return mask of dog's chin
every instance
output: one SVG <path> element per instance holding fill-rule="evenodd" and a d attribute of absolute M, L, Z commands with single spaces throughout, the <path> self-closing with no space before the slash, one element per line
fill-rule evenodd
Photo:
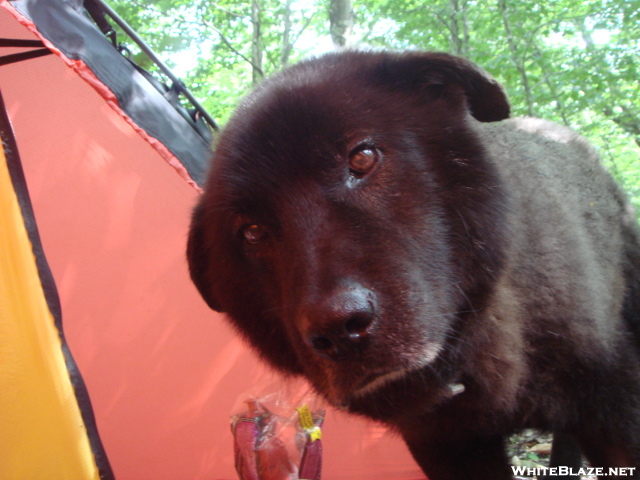
<path fill-rule="evenodd" d="M 438 407 L 465 392 L 465 385 L 454 379 L 444 379 L 428 366 L 415 369 L 405 368 L 367 377 L 353 390 L 341 397 L 341 403 L 336 405 L 340 409 L 359 414 L 381 421 L 394 422 L 404 418 L 433 412 Z"/>
<path fill-rule="evenodd" d="M 376 398 L 376 395 L 380 395 L 380 391 L 394 383 L 400 383 L 412 373 L 412 370 L 408 368 L 398 368 L 397 370 L 387 371 L 383 371 L 375 373 L 371 372 L 361 377 L 348 379 L 342 378 L 338 380 L 334 378 L 333 381 L 327 381 L 321 386 L 317 385 L 318 391 L 335 407 L 342 410 L 353 410 L 353 406 L 360 403 L 366 403 Z M 330 375 L 324 380 L 328 380 L 332 377 Z"/>
<path fill-rule="evenodd" d="M 410 360 L 406 358 L 392 366 L 380 367 L 368 370 L 363 368 L 357 375 L 353 370 L 339 372 L 331 369 L 324 378 L 324 388 L 319 389 L 328 401 L 338 408 L 384 421 L 403 416 L 408 411 L 425 413 L 465 391 L 465 386 L 459 382 L 459 376 L 456 372 L 442 371 L 438 358 L 442 350 L 441 346 L 431 345 L 429 349 L 424 349 Z"/>
<path fill-rule="evenodd" d="M 340 409 L 344 409 L 349 410 L 351 405 L 358 402 L 366 402 L 368 398 L 374 398 L 384 388 L 394 383 L 400 383 L 409 375 L 413 373 L 415 369 L 399 366 L 394 369 L 381 369 L 377 371 L 371 371 L 358 375 L 341 375 L 334 371 L 329 371 L 324 373 L 322 382 L 314 382 L 318 392 L 323 396 L 334 406 Z"/>
<path fill-rule="evenodd" d="M 374 365 L 373 361 L 363 362 L 358 365 L 342 366 L 336 365 L 322 368 L 323 373 L 314 375 L 315 379 L 322 379 L 315 386 L 334 406 L 347 406 L 354 401 L 376 396 L 382 390 L 395 383 L 415 383 L 422 384 L 424 379 L 430 377 L 430 374 L 424 375 L 424 371 L 430 370 L 441 349 L 441 344 L 431 344 L 428 348 L 422 347 L 418 352 L 414 351 L 412 355 L 397 358 L 385 364 Z"/>
<path fill-rule="evenodd" d="M 414 373 L 420 377 L 420 373 L 404 367 L 403 369 L 377 376 L 374 377 L 352 393 L 350 397 L 354 400 L 364 398 L 368 395 L 375 395 L 378 391 L 383 389 L 388 385 L 395 382 L 401 382 Z M 465 388 L 464 384 L 457 382 L 452 382 L 439 386 L 443 393 L 444 398 L 454 397 L 464 392 Z"/>
<path fill-rule="evenodd" d="M 370 394 L 374 394 L 381 389 L 389 384 L 403 379 L 413 373 L 417 374 L 419 370 L 426 368 L 433 364 L 442 348 L 441 344 L 433 344 L 423 349 L 419 357 L 409 364 L 409 366 L 404 366 L 382 370 L 377 372 L 373 372 L 367 375 L 360 381 L 355 384 L 355 388 L 350 391 L 349 397 L 355 399 L 364 397 Z"/>
<path fill-rule="evenodd" d="M 386 373 L 369 375 L 361 382 L 359 387 L 352 391 L 349 396 L 353 399 L 356 399 L 364 397 L 377 391 L 389 383 L 403 378 L 408 375 L 411 369 L 407 368 L 404 368 Z"/>

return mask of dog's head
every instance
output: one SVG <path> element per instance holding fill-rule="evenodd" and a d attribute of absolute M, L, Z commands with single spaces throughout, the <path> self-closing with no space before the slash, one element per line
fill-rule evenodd
<path fill-rule="evenodd" d="M 194 214 L 187 247 L 192 279 L 211 308 L 226 313 L 234 326 L 268 362 L 285 372 L 305 375 L 320 392 L 336 404 L 353 404 L 390 384 L 416 376 L 424 383 L 427 370 L 444 379 L 455 372 L 434 366 L 456 338 L 462 314 L 481 307 L 502 261 L 500 184 L 474 131 L 474 121 L 496 121 L 508 117 L 509 106 L 501 86 L 470 62 L 444 54 L 426 53 L 399 54 L 354 52 L 329 55 L 298 64 L 264 82 L 242 103 L 218 139 L 207 185 Z"/>

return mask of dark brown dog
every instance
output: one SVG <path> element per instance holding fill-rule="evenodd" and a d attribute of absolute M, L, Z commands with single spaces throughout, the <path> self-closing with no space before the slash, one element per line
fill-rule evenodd
<path fill-rule="evenodd" d="M 553 430 L 578 444 L 595 467 L 640 467 L 640 363 L 638 352 L 640 250 L 633 211 L 590 147 L 572 131 L 544 121 L 524 118 L 507 120 L 510 108 L 501 86 L 468 61 L 442 54 L 347 52 L 303 62 L 267 80 L 244 101 L 218 139 L 208 183 L 193 216 L 188 255 L 193 280 L 212 309 L 222 311 L 264 359 L 285 373 L 305 376 L 330 403 L 395 426 L 430 480 L 496 480 L 513 478 L 504 449 L 504 437 L 524 427 Z"/>

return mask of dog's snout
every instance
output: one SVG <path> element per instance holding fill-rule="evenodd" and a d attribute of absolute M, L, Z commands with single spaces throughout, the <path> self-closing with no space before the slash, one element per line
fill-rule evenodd
<path fill-rule="evenodd" d="M 306 340 L 316 353 L 336 360 L 348 358 L 361 351 L 367 346 L 375 324 L 376 314 L 376 298 L 373 292 L 359 284 L 350 283 L 335 290 L 332 294 L 325 297 L 315 305 L 309 305 L 306 309 L 304 332 Z"/>

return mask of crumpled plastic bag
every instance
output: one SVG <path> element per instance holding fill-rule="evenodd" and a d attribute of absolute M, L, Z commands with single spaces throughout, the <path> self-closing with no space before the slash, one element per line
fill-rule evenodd
<path fill-rule="evenodd" d="M 277 393 L 258 398 L 252 397 L 244 399 L 244 404 L 240 412 L 231 416 L 231 428 L 234 439 L 235 468 L 241 480 L 321 480 L 322 446 L 322 426 L 324 419 L 324 409 L 318 409 L 312 412 L 306 404 L 312 404 L 312 400 L 295 405 Z"/>

